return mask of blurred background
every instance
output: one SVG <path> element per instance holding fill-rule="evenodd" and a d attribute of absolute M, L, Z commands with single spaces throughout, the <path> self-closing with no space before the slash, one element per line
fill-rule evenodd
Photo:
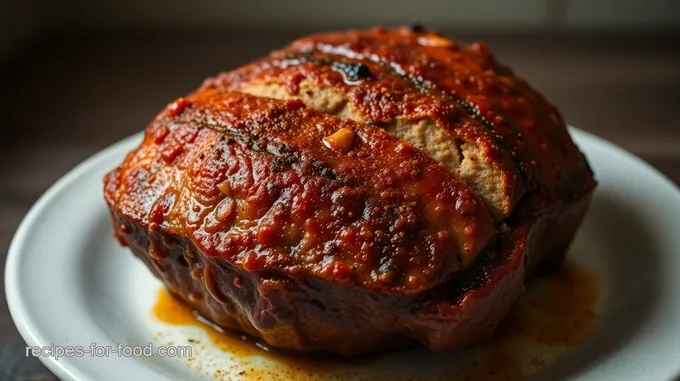
<path fill-rule="evenodd" d="M 4 273 L 4 260 L 11 237 L 24 214 L 47 188 L 74 165 L 112 143 L 143 129 L 156 112 L 171 100 L 196 88 L 205 77 L 236 67 L 258 57 L 300 35 L 314 31 L 376 25 L 422 24 L 464 41 L 482 40 L 506 63 L 554 102 L 571 124 L 612 141 L 642 157 L 676 182 L 680 184 L 680 0 L 353 0 L 331 1 L 307 0 L 252 1 L 108 0 L 93 1 L 75 0 L 0 0 L 0 160 L 0 265 Z M 4 303 L 0 303 L 0 380 L 49 380 L 56 379 L 34 358 L 25 358 L 25 344 L 16 331 Z"/>

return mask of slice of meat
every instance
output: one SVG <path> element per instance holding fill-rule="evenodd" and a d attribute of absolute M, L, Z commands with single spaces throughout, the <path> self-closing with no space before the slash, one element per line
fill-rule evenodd
<path fill-rule="evenodd" d="M 497 62 L 491 52 L 481 42 L 470 45 L 458 43 L 443 37 L 438 32 L 409 28 L 388 29 L 376 28 L 366 31 L 354 31 L 314 35 L 295 42 L 286 49 L 305 53 L 315 51 L 373 62 L 392 69 L 396 73 L 404 76 L 417 85 L 432 86 L 445 93 L 467 109 L 470 114 L 476 116 L 499 136 L 505 147 L 519 157 L 528 193 L 535 191 L 552 202 L 577 197 L 581 189 L 572 185 L 587 182 L 593 175 L 583 157 L 573 143 L 556 108 L 509 69 Z"/>
<path fill-rule="evenodd" d="M 466 182 L 482 198 L 493 217 L 499 221 L 510 215 L 513 207 L 523 194 L 524 188 L 518 164 L 509 151 L 504 148 L 495 133 L 470 116 L 463 107 L 437 89 L 417 86 L 407 78 L 396 74 L 392 69 L 371 61 L 326 54 L 320 51 L 300 52 L 293 50 L 284 50 L 274 53 L 268 58 L 208 81 L 204 84 L 203 89 L 215 88 L 225 91 L 239 91 L 255 95 L 283 99 L 300 99 L 307 105 L 320 111 L 341 117 L 365 122 L 380 127 L 426 152 Z"/>
<path fill-rule="evenodd" d="M 150 126 L 144 143 L 108 181 L 107 199 L 123 216 L 155 231 L 161 230 L 191 240 L 207 257 L 219 257 L 240 268 L 250 271 L 272 271 L 299 276 L 314 276 L 332 282 L 352 283 L 368 288 L 404 293 L 417 293 L 437 285 L 457 272 L 470 266 L 495 235 L 494 223 L 482 203 L 467 186 L 422 152 L 379 129 L 313 111 L 299 101 L 282 101 L 236 93 L 202 91 L 180 101 L 182 111 L 173 116 L 179 105 L 174 104 Z"/>

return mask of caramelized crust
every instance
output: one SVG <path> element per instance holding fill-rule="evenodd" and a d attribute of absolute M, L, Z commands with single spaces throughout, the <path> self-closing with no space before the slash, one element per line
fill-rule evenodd
<path fill-rule="evenodd" d="M 160 230 L 191 239 L 207 257 L 217 256 L 247 271 L 276 271 L 298 276 L 306 275 L 378 289 L 411 293 L 428 289 L 470 265 L 495 234 L 494 224 L 479 198 L 463 183 L 425 154 L 385 132 L 350 120 L 343 120 L 306 108 L 301 101 L 281 101 L 242 94 L 202 91 L 171 105 L 149 128 L 144 144 L 107 181 L 107 199 L 124 215 L 153 230 Z"/>
<path fill-rule="evenodd" d="M 114 223 L 114 235 L 150 268 L 173 293 L 220 327 L 249 334 L 274 347 L 347 356 L 403 347 L 417 341 L 436 351 L 464 347 L 489 337 L 521 292 L 526 278 L 536 270 L 559 267 L 583 217 L 596 184 L 586 160 L 573 143 L 556 109 L 494 58 L 482 44 L 462 45 L 428 31 L 405 28 L 379 29 L 324 34 L 303 38 L 259 61 L 207 80 L 198 91 L 167 106 L 148 127 L 143 143 L 105 178 L 105 195 Z"/>
<path fill-rule="evenodd" d="M 408 78 L 398 74 L 390 67 L 356 56 L 347 57 L 315 50 L 303 52 L 290 48 L 272 53 L 269 57 L 232 72 L 225 73 L 204 83 L 203 89 L 216 88 L 225 91 L 240 91 L 255 95 L 284 99 L 301 99 L 308 106 L 327 113 L 379 126 L 427 153 L 465 181 L 485 202 L 488 209 L 497 221 L 509 216 L 515 204 L 525 192 L 518 163 L 498 135 L 470 115 L 463 107 L 434 87 L 416 84 Z"/>
<path fill-rule="evenodd" d="M 303 52 L 319 51 L 324 53 L 371 61 L 390 68 L 396 73 L 406 77 L 418 86 L 433 87 L 449 96 L 492 130 L 503 141 L 503 149 L 508 149 L 510 154 L 519 158 L 521 171 L 528 192 L 538 191 L 541 196 L 555 202 L 573 198 L 582 191 L 582 184 L 588 181 L 585 190 L 593 186 L 592 175 L 582 156 L 572 141 L 556 108 L 503 65 L 499 64 L 488 49 L 480 43 L 466 45 L 449 40 L 434 32 L 408 28 L 385 29 L 376 28 L 368 31 L 354 31 L 314 35 L 294 42 L 288 49 Z"/>

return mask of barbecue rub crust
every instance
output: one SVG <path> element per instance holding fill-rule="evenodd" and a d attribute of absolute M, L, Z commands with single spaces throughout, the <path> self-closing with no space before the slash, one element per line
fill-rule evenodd
<path fill-rule="evenodd" d="M 379 29 L 321 34 L 300 39 L 260 60 L 207 80 L 198 90 L 169 104 L 148 126 L 142 143 L 104 178 L 105 199 L 110 208 L 115 237 L 147 265 L 169 290 L 211 321 L 228 330 L 247 333 L 270 346 L 292 350 L 354 356 L 381 350 L 392 350 L 419 342 L 436 351 L 464 347 L 489 337 L 522 291 L 525 279 L 537 270 L 558 268 L 582 218 L 596 184 L 587 162 L 573 143 L 556 108 L 503 65 L 482 44 L 464 45 L 430 31 L 409 28 Z"/>

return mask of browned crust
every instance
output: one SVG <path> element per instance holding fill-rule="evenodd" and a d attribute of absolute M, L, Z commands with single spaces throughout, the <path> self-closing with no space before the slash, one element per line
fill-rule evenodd
<path fill-rule="evenodd" d="M 519 221 L 510 222 L 509 231 L 500 235 L 499 256 L 488 260 L 462 274 L 459 279 L 423 295 L 401 295 L 356 288 L 352 285 L 330 283 L 314 277 L 293 277 L 278 273 L 243 270 L 222 259 L 207 257 L 188 240 L 163 232 L 152 232 L 112 211 L 116 233 L 170 290 L 204 316 L 225 329 L 246 333 L 271 346 L 291 350 L 355 356 L 382 350 L 402 348 L 418 341 L 434 351 L 463 348 L 491 336 L 497 325 L 523 290 L 524 280 L 543 257 L 549 262 L 562 256 L 570 240 L 558 239 L 570 234 L 579 223 L 590 199 L 590 193 L 568 207 L 563 215 L 546 216 L 532 225 L 524 225 Z M 149 247 L 154 247 L 155 256 L 150 255 Z"/>
<path fill-rule="evenodd" d="M 495 234 L 494 223 L 482 203 L 467 186 L 426 155 L 383 131 L 349 120 L 343 120 L 306 108 L 300 101 L 281 101 L 242 94 L 203 91 L 184 99 L 182 112 L 174 115 L 169 111 L 161 115 L 150 128 L 140 149 L 106 180 L 107 200 L 123 215 L 152 230 L 166 231 L 192 240 L 206 256 L 221 258 L 250 271 L 276 271 L 294 275 L 318 276 L 331 282 L 348 282 L 371 288 L 411 293 L 429 289 L 471 264 Z M 344 129 L 356 135 L 347 151 L 340 152 L 323 144 L 324 138 Z M 230 216 L 223 217 L 225 207 L 233 208 Z M 139 188 L 140 182 L 147 182 L 147 187 Z M 228 194 L 221 190 L 228 183 Z"/>
<path fill-rule="evenodd" d="M 556 108 L 509 69 L 497 62 L 490 51 L 482 44 L 465 45 L 444 38 L 436 32 L 407 28 L 386 29 L 376 28 L 366 31 L 355 31 L 314 35 L 294 42 L 289 48 L 302 52 L 317 51 L 357 58 L 362 57 L 389 67 L 411 79 L 415 83 L 430 84 L 454 98 L 493 130 L 521 161 L 527 192 L 537 191 L 542 197 L 555 202 L 565 199 L 573 200 L 592 173 L 584 159 L 572 141 Z"/>
<path fill-rule="evenodd" d="M 303 39 L 265 60 L 208 82 L 195 94 L 171 104 L 149 127 L 144 143 L 105 178 L 105 194 L 112 213 L 115 233 L 173 292 L 221 327 L 248 333 L 275 347 L 353 355 L 405 346 L 416 340 L 435 350 L 463 347 L 489 336 L 521 292 L 525 278 L 535 270 L 559 266 L 582 219 L 595 186 L 591 169 L 572 141 L 556 109 L 493 58 L 482 45 L 463 46 L 432 33 L 401 28 L 318 35 Z M 498 152 L 496 165 L 519 179 L 511 192 L 514 206 L 497 236 L 492 218 L 466 184 L 421 151 L 374 126 L 312 111 L 298 101 L 280 101 L 226 92 L 252 80 L 266 78 L 290 85 L 300 76 L 341 91 L 348 101 L 360 109 L 364 122 L 420 113 L 433 120 L 454 120 L 446 130 L 458 138 Z M 343 88 L 344 75 L 317 63 L 297 63 L 294 69 L 277 64 L 290 53 L 360 62 L 394 88 L 381 94 L 368 82 Z M 346 212 L 361 214 L 360 225 Z M 485 138 L 491 136 L 503 141 L 496 146 Z M 396 226 L 412 229 L 401 237 Z"/>
<path fill-rule="evenodd" d="M 501 201 L 486 203 L 491 213 L 499 220 L 509 216 L 515 204 L 524 194 L 525 187 L 520 171 L 520 164 L 512 154 L 512 147 L 508 147 L 499 135 L 467 112 L 463 106 L 434 86 L 414 83 L 411 79 L 394 71 L 390 66 L 374 62 L 367 58 L 351 55 L 328 54 L 318 50 L 288 48 L 273 53 L 268 57 L 231 72 L 224 73 L 214 79 L 205 82 L 202 89 L 219 89 L 223 91 L 248 91 L 253 85 L 277 83 L 284 87 L 290 95 L 305 98 L 304 85 L 310 83 L 321 89 L 331 89 L 339 94 L 346 105 L 336 103 L 328 106 L 325 111 L 345 115 L 391 131 L 398 122 L 416 124 L 422 121 L 431 121 L 454 141 L 452 149 L 465 144 L 478 147 L 481 153 L 480 158 L 499 171 L 497 180 Z M 455 174 L 462 177 L 462 173 L 454 170 Z M 354 72 L 365 72 L 363 77 Z"/>

